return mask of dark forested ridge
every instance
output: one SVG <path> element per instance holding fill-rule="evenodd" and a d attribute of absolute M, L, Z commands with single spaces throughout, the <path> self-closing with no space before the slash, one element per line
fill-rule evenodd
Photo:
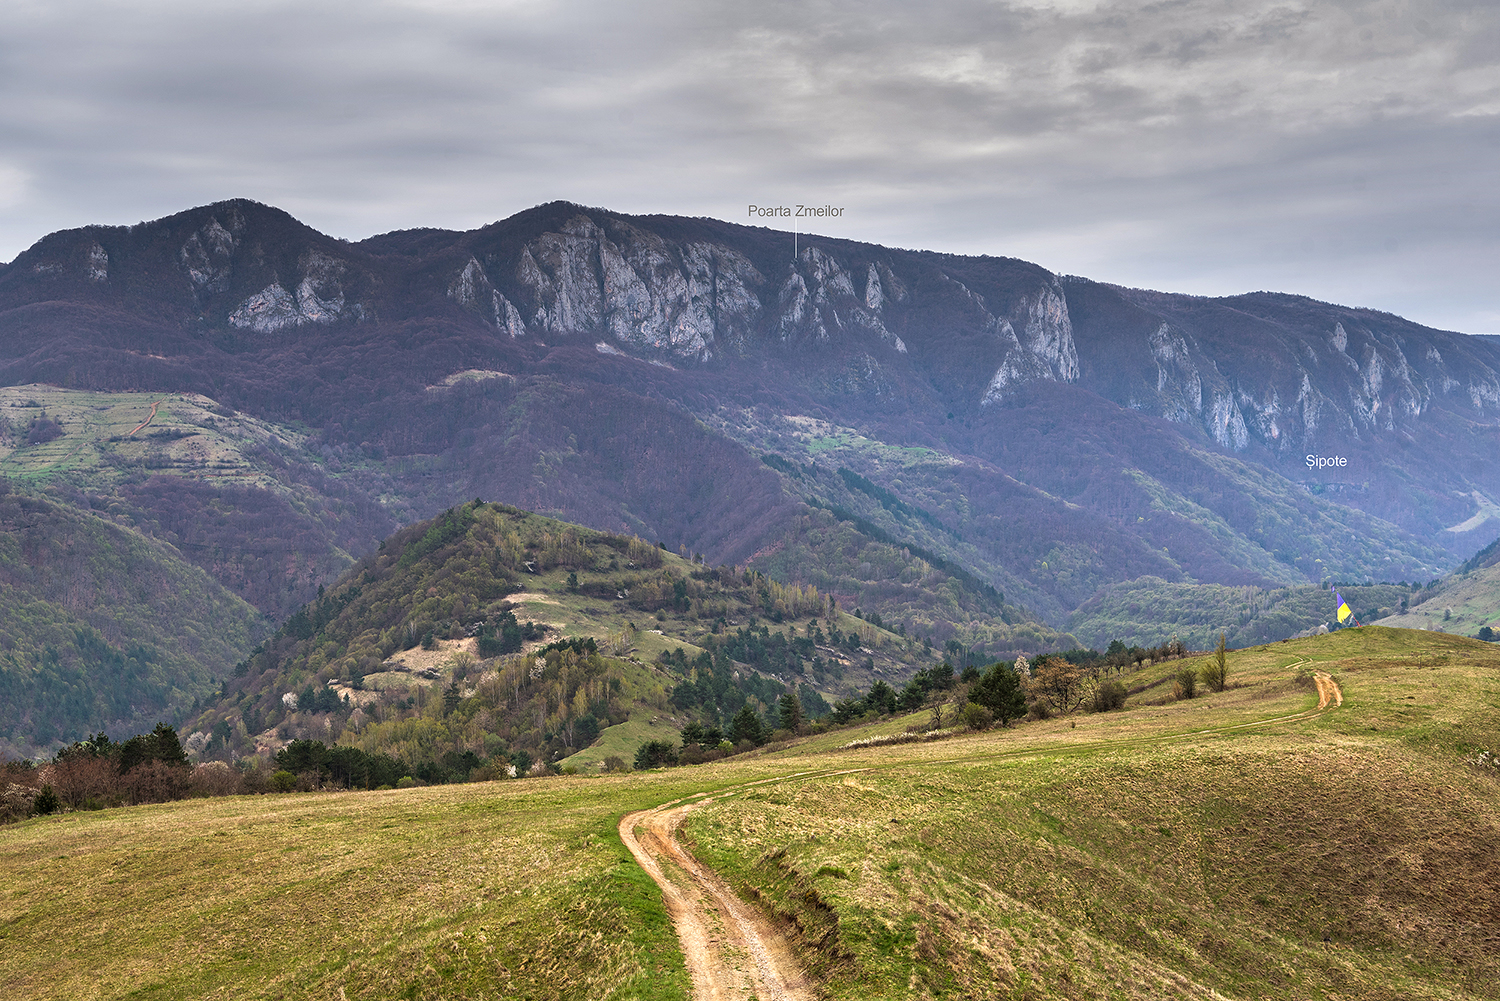
<path fill-rule="evenodd" d="M 785 584 L 816 585 L 913 631 L 1016 651 L 1024 606 L 1058 627 L 1099 589 L 1137 578 L 1269 588 L 1341 579 L 1428 579 L 1468 558 L 1499 534 L 1500 352 L 1494 344 L 1372 312 L 1268 293 L 1214 300 L 1129 290 L 1054 275 L 1026 262 L 899 250 L 809 236 L 794 261 L 784 233 L 702 219 L 632 217 L 555 202 L 468 233 L 410 230 L 349 245 L 261 204 L 233 200 L 127 228 L 95 227 L 49 235 L 0 272 L 0 383 L 11 395 L 0 409 L 0 471 L 24 487 L 104 510 L 162 540 L 275 619 L 286 617 L 397 527 L 479 496 L 762 570 Z M 110 395 L 62 414 L 37 395 L 46 388 Z M 92 416 L 112 405 L 121 421 L 106 431 Z M 1338 461 L 1310 469 L 1307 454 Z"/>
<path fill-rule="evenodd" d="M 185 712 L 195 699 L 210 694 L 230 668 L 266 630 L 258 613 L 169 548 L 113 523 L 46 499 L 10 491 L 0 495 L 0 738 L 0 749 L 23 754 L 99 730 L 117 735 Z"/>

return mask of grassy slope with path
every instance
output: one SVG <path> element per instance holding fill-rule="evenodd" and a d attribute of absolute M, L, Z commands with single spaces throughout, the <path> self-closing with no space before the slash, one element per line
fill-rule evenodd
<path fill-rule="evenodd" d="M 990 735 L 839 755 L 861 775 L 790 781 L 731 798 L 690 816 L 686 827 L 701 858 L 803 929 L 806 959 L 837 997 L 932 996 L 1112 997 L 1203 996 L 1213 989 L 1234 997 L 1494 997 L 1500 931 L 1500 816 L 1497 777 L 1465 762 L 1496 736 L 1492 723 L 1500 703 L 1500 655 L 1480 643 L 1375 629 L 1239 652 L 1231 664 L 1235 689 L 1208 698 L 1075 721 L 1031 724 L 1006 737 L 1003 751 Z M 1344 689 L 1344 707 L 1317 714 L 1312 671 L 1328 671 Z"/>
<path fill-rule="evenodd" d="M 138 470 L 163 471 L 206 483 L 281 487 L 269 465 L 253 453 L 262 448 L 302 447 L 307 434 L 227 410 L 200 394 L 116 393 L 76 390 L 40 385 L 0 388 L 0 416 L 6 423 L 0 435 L 0 473 L 20 481 L 60 479 L 95 492 Z M 26 444 L 27 424 L 42 413 L 61 424 L 63 435 L 49 442 Z"/>
<path fill-rule="evenodd" d="M 655 773 L 339 794 L 212 800 L 37 820 L 0 831 L 0 988 L 7 996 L 274 997 L 685 997 L 688 981 L 657 890 L 628 858 L 613 826 L 626 811 L 798 772 L 861 769 L 858 773 L 789 778 L 722 796 L 689 815 L 685 830 L 698 857 L 799 928 L 802 957 L 831 997 L 1191 997 L 1494 997 L 1499 979 L 1500 777 L 1467 761 L 1494 742 L 1500 699 L 1500 650 L 1450 636 L 1368 628 L 1233 653 L 1230 690 L 1210 697 L 919 744 L 829 751 L 864 733 L 851 730 L 768 754 Z M 1317 714 L 1312 670 L 1328 671 L 1344 690 L 1345 706 Z"/>

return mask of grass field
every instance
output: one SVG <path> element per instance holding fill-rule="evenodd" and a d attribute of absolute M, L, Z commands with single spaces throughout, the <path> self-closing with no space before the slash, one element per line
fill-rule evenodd
<path fill-rule="evenodd" d="M 222 409 L 212 400 L 199 394 L 104 393 L 37 385 L 0 388 L 0 417 L 5 423 L 0 436 L 0 474 L 25 482 L 43 481 L 59 477 L 86 484 L 95 490 L 132 470 L 146 469 L 219 484 L 275 486 L 277 481 L 263 461 L 250 458 L 248 452 L 260 446 L 300 446 L 306 436 L 295 430 Z M 43 414 L 60 423 L 63 435 L 49 441 L 27 444 L 29 423 Z"/>
<path fill-rule="evenodd" d="M 1437 592 L 1421 595 L 1427 599 L 1404 613 L 1383 618 L 1380 624 L 1392 627 L 1435 630 L 1460 635 L 1475 635 L 1484 625 L 1500 631 L 1500 564 L 1452 576 L 1444 580 Z"/>
<path fill-rule="evenodd" d="M 1500 750 L 1500 649 L 1440 634 L 1370 628 L 1232 653 L 1229 690 L 1206 697 L 913 744 L 838 750 L 870 730 L 832 733 L 778 751 L 663 772 L 505 782 L 394 791 L 210 800 L 33 820 L 0 831 L 0 994 L 31 998 L 272 998 L 685 997 L 688 986 L 658 891 L 626 855 L 613 828 L 622 813 L 696 792 L 721 794 L 689 817 L 686 831 L 699 857 L 788 922 L 829 998 L 1428 998 L 1500 997 L 1500 776 L 1477 753 Z M 1328 671 L 1343 689 L 1344 706 L 1318 715 L 1311 671 Z M 1125 679 L 1135 686 L 1178 666 L 1174 662 Z"/>

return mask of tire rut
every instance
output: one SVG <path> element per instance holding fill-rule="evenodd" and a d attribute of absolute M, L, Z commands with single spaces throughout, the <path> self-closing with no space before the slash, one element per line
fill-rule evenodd
<path fill-rule="evenodd" d="M 641 866 L 662 889 L 665 904 L 681 942 L 696 1001 L 810 1001 L 817 996 L 809 979 L 798 963 L 791 942 L 772 920 L 739 898 L 713 872 L 698 862 L 675 838 L 685 814 L 712 800 L 706 798 L 684 804 L 681 800 L 625 815 L 618 826 L 621 838 Z"/>

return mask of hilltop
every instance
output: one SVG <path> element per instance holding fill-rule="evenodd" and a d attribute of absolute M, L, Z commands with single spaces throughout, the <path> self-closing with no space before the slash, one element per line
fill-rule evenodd
<path fill-rule="evenodd" d="M 1069 716 L 930 742 L 875 746 L 855 739 L 896 732 L 926 713 L 699 766 L 624 775 L 559 777 L 365 793 L 301 794 L 199 801 L 35 819 L 0 830 L 0 866 L 13 875 L 0 974 L 12 988 L 37 999 L 130 991 L 149 997 L 336 995 L 358 997 L 689 997 L 691 986 L 659 892 L 632 860 L 616 829 L 622 814 L 678 800 L 689 805 L 682 841 L 745 900 L 777 917 L 818 989 L 833 999 L 929 996 L 1302 998 L 1332 996 L 1470 999 L 1496 997 L 1500 838 L 1492 704 L 1500 692 L 1500 647 L 1436 633 L 1369 627 L 1231 652 L 1226 692 L 1177 702 L 1157 683 L 1174 665 L 1147 666 L 1119 675 L 1133 693 L 1122 711 Z M 1341 687 L 1342 704 L 1319 709 L 1315 673 Z M 46 891 L 65 877 L 72 889 L 66 901 Z M 267 926 L 303 928 L 299 936 L 265 935 Z"/>
<path fill-rule="evenodd" d="M 220 733 L 213 755 L 228 759 L 280 747 L 291 739 L 336 742 L 398 757 L 419 777 L 439 781 L 521 762 L 597 769 L 611 754 L 628 761 L 643 739 L 675 740 L 682 727 L 693 720 L 724 729 L 747 701 L 774 731 L 776 701 L 789 690 L 814 707 L 862 691 L 879 678 L 897 686 L 945 655 L 926 638 L 883 627 L 879 614 L 844 608 L 815 586 L 786 586 L 748 567 L 711 567 L 693 553 L 672 554 L 637 537 L 600 532 L 505 506 L 474 501 L 397 532 L 295 615 L 231 671 L 218 697 L 185 728 L 190 746 Z M 988 628 L 1015 645 L 1061 645 L 1068 640 L 1011 606 L 983 605 L 995 623 Z M 900 570 L 911 574 L 913 603 L 962 598 L 964 581 L 909 555 Z M 804 536 L 833 530 L 838 523 L 826 517 L 803 526 Z M 716 679 L 711 696 L 693 687 Z"/>

